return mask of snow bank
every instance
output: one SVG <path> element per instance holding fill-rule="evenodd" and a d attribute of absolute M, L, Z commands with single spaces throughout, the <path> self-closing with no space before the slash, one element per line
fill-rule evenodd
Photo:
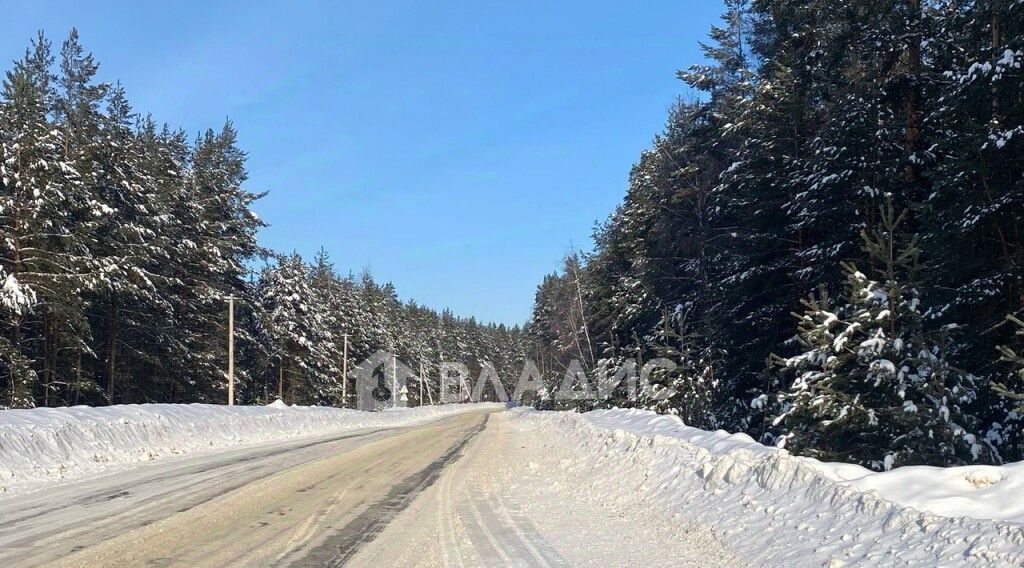
<path fill-rule="evenodd" d="M 329 434 L 350 429 L 415 425 L 456 413 L 493 406 L 484 404 L 429 406 L 378 413 L 322 407 L 291 407 L 278 401 L 265 407 L 167 404 L 117 405 L 108 407 L 44 408 L 0 411 L 0 492 L 9 494 L 35 490 L 61 480 L 74 480 L 124 469 L 165 456 L 208 453 L 247 446 Z"/>
<path fill-rule="evenodd" d="M 513 423 L 542 447 L 534 455 L 560 477 L 586 481 L 568 485 L 577 496 L 624 510 L 658 510 L 664 522 L 710 528 L 728 548 L 757 565 L 782 566 L 907 565 L 949 566 L 972 565 L 1024 566 L 1024 464 L 948 468 L 906 467 L 879 474 L 855 465 L 828 463 L 791 455 L 784 450 L 763 446 L 744 434 L 705 431 L 685 426 L 679 419 L 636 410 L 605 410 L 581 414 L 515 409 Z M 642 522 L 655 522 L 647 515 Z"/>

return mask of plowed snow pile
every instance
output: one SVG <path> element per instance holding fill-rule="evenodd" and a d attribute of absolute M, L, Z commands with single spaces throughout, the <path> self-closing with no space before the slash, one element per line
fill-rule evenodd
<path fill-rule="evenodd" d="M 419 424 L 455 413 L 497 405 L 460 405 L 430 406 L 374 412 L 318 407 L 290 407 L 279 401 L 267 406 L 227 406 L 196 404 L 151 404 L 98 407 L 45 408 L 0 411 L 0 493 L 17 493 L 38 489 L 59 481 L 85 478 L 124 469 L 165 456 L 209 453 L 259 444 L 288 441 L 299 438 L 325 436 L 352 429 L 407 426 Z"/>
<path fill-rule="evenodd" d="M 688 526 L 707 526 L 728 549 L 757 566 L 828 566 L 869 565 L 954 566 L 967 565 L 1024 566 L 1024 462 L 1000 466 L 974 466 L 950 468 L 905 467 L 881 474 L 850 464 L 825 463 L 759 444 L 748 436 L 688 428 L 679 419 L 636 410 L 605 410 L 581 414 L 515 409 L 513 424 L 532 441 L 531 468 L 542 467 L 562 481 L 574 495 L 622 511 L 647 511 L 636 522 L 672 524 L 683 530 Z"/>

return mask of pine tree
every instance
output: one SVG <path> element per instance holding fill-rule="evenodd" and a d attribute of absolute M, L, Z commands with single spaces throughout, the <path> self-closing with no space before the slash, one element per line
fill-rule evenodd
<path fill-rule="evenodd" d="M 265 268 L 257 285 L 257 295 L 260 305 L 267 315 L 269 328 L 272 334 L 281 382 L 277 394 L 287 402 L 295 403 L 314 394 L 315 386 L 311 385 L 310 376 L 313 367 L 310 356 L 315 346 L 317 332 L 313 305 L 313 293 L 308 283 L 306 266 L 296 253 L 278 260 L 275 266 Z"/>
<path fill-rule="evenodd" d="M 6 403 L 15 407 L 34 406 L 37 375 L 34 354 L 27 347 L 23 337 L 37 325 L 27 316 L 46 314 L 54 304 L 81 289 L 80 277 L 89 268 L 88 241 L 89 226 L 83 185 L 74 165 L 65 160 L 63 134 L 49 127 L 45 102 L 41 97 L 48 79 L 32 67 L 48 57 L 39 47 L 8 73 L 4 85 L 1 128 L 3 173 L 0 213 L 3 224 L 3 266 L 8 326 L 3 353 L 9 387 Z"/>
<path fill-rule="evenodd" d="M 123 89 L 119 84 L 110 90 L 107 114 L 102 117 L 97 141 L 91 154 L 93 195 L 104 213 L 97 218 L 92 254 L 96 262 L 102 264 L 101 275 L 91 287 L 93 312 L 98 328 L 106 331 L 107 395 L 112 403 L 116 394 L 130 399 L 132 390 L 142 385 L 126 384 L 118 376 L 130 378 L 133 373 L 118 373 L 118 369 L 131 368 L 133 358 L 145 359 L 150 356 L 144 342 L 136 342 L 132 336 L 119 333 L 124 329 L 135 329 L 154 324 L 144 316 L 155 311 L 166 312 L 169 308 L 158 293 L 158 286 L 166 284 L 158 265 L 169 260 L 173 244 L 163 237 L 161 224 L 164 214 L 157 197 L 158 187 L 145 168 L 144 148 L 133 130 L 134 115 Z M 122 342 L 129 347 L 122 357 L 117 347 Z"/>

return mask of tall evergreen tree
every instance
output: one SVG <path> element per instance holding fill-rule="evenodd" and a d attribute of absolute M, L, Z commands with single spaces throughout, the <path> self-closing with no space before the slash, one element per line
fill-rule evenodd
<path fill-rule="evenodd" d="M 933 326 L 926 316 L 917 278 L 919 250 L 915 239 L 900 244 L 903 215 L 895 216 L 891 207 L 883 208 L 879 228 L 865 234 L 865 246 L 880 278 L 871 279 L 851 264 L 844 264 L 847 292 L 843 303 L 833 306 L 824 290 L 815 298 L 805 301 L 805 311 L 801 316 L 798 340 L 805 350 L 802 354 L 780 360 L 784 367 L 797 373 L 791 389 L 780 396 L 784 407 L 774 422 L 785 430 L 779 441 L 788 447 L 830 461 L 851 461 L 879 469 L 914 463 L 968 463 L 980 458 L 983 448 L 973 430 L 977 425 L 965 408 L 977 397 L 975 378 L 952 365 L 948 354 L 953 325 Z"/>

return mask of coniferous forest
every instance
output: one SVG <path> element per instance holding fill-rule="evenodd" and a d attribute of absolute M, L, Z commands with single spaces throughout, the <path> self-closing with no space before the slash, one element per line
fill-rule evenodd
<path fill-rule="evenodd" d="M 0 98 L 0 389 L 2 407 L 149 402 L 222 402 L 226 399 L 227 297 L 235 297 L 237 399 L 244 403 L 352 404 L 342 396 L 342 342 L 354 363 L 382 348 L 426 369 L 426 394 L 437 397 L 436 362 L 467 361 L 474 375 L 489 361 L 506 383 L 519 377 L 523 353 L 534 359 L 552 392 L 578 360 L 591 378 L 613 376 L 631 362 L 670 359 L 675 369 L 659 369 L 635 398 L 624 388 L 571 407 L 637 407 L 677 415 L 696 428 L 736 430 L 800 454 L 883 469 L 910 464 L 997 463 L 1024 459 L 1024 70 L 1024 0 L 725 0 L 726 11 L 703 47 L 708 62 L 678 72 L 683 86 L 698 94 L 671 105 L 664 129 L 635 162 L 622 204 L 595 231 L 592 252 L 574 252 L 537 289 L 532 318 L 524 329 L 481 323 L 399 300 L 394 286 L 339 272 L 323 250 L 312 260 L 262 249 L 255 237 L 264 223 L 251 210 L 260 196 L 245 189 L 246 157 L 231 123 L 193 136 L 132 108 L 123 86 L 96 80 L 98 65 L 73 31 L 57 48 L 41 33 L 6 73 Z"/>
<path fill-rule="evenodd" d="M 0 104 L 0 312 L 4 324 L 0 338 L 0 406 L 9 408 L 148 402 L 226 402 L 227 390 L 228 297 L 235 297 L 235 399 L 244 404 L 270 402 L 280 395 L 288 404 L 353 405 L 354 393 L 341 382 L 346 335 L 350 367 L 382 348 L 415 366 L 422 362 L 426 396 L 437 399 L 437 362 L 458 359 L 477 369 L 485 360 L 509 375 L 508 365 L 521 366 L 521 330 L 485 324 L 400 301 L 393 285 L 376 283 L 369 274 L 340 276 L 323 250 L 311 261 L 262 249 L 255 234 L 264 224 L 250 208 L 262 196 L 245 191 L 246 158 L 231 122 L 193 137 L 132 109 L 123 86 L 96 81 L 98 64 L 73 29 L 57 50 L 41 32 L 6 73 Z M 418 404 L 418 387 L 409 391 L 410 404 Z"/>
<path fill-rule="evenodd" d="M 673 358 L 679 366 L 656 375 L 637 401 L 622 391 L 593 404 L 600 406 L 636 406 L 674 414 L 700 428 L 739 431 L 802 454 L 883 469 L 908 464 L 994 463 L 1024 459 L 1021 405 L 1024 375 L 1024 3 L 1020 0 L 727 0 L 725 13 L 703 48 L 709 63 L 681 71 L 678 78 L 699 95 L 671 106 L 664 129 L 634 163 L 625 200 L 595 232 L 593 253 L 569 255 L 563 268 L 540 284 L 528 333 L 529 349 L 553 381 L 572 359 L 584 360 L 598 376 L 613 374 L 629 359 Z"/>

